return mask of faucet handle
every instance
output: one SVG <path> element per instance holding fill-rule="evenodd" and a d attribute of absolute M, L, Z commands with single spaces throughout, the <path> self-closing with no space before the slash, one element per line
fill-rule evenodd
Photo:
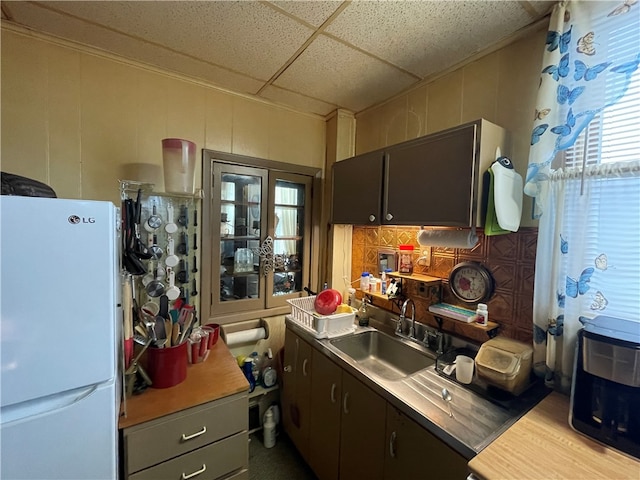
<path fill-rule="evenodd" d="M 402 318 L 404 317 L 399 317 L 397 321 L 396 333 L 402 333 Z"/>

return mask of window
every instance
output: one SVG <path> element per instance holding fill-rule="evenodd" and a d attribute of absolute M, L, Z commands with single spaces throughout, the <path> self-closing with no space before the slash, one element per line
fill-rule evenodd
<path fill-rule="evenodd" d="M 623 98 L 602 112 L 593 119 L 577 139 L 575 145 L 560 153 L 564 168 L 580 168 L 597 164 L 636 160 L 640 158 L 640 75 L 635 72 Z M 602 33 L 607 39 L 593 48 L 606 48 L 607 62 L 614 64 L 626 62 L 636 55 L 640 41 L 640 32 L 637 22 L 623 22 L 625 16 L 606 16 L 599 22 L 594 22 L 593 29 Z M 625 75 L 606 75 L 602 81 L 602 88 L 594 94 L 590 92 L 588 107 L 595 108 L 604 103 L 612 103 L 625 82 Z M 600 64 L 588 66 L 582 62 L 591 72 L 595 72 Z M 592 81 L 598 81 L 597 75 Z"/>

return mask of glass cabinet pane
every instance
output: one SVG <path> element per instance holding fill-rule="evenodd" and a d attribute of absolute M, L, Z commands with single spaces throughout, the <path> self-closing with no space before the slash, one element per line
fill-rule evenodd
<path fill-rule="evenodd" d="M 300 182 L 279 178 L 275 182 L 273 193 L 274 197 L 273 211 L 274 251 L 274 271 L 272 289 L 272 296 L 281 296 L 301 292 L 306 284 L 306 280 L 303 276 L 303 265 L 309 261 L 304 237 L 307 217 L 307 196 L 309 192 L 309 186 L 306 180 Z"/>
<path fill-rule="evenodd" d="M 260 262 L 259 251 L 260 247 L 264 196 L 267 181 L 266 174 L 259 170 L 253 175 L 254 170 L 237 167 L 220 166 L 220 170 L 214 185 L 214 192 L 219 185 L 219 217 L 216 211 L 213 216 L 219 220 L 219 224 L 213 227 L 220 232 L 218 254 L 219 262 L 218 266 L 219 274 L 212 277 L 219 277 L 219 292 L 213 284 L 213 294 L 219 297 L 218 309 L 222 312 L 235 310 L 230 304 L 248 303 L 252 300 L 259 301 L 263 287 L 264 277 L 260 275 Z"/>

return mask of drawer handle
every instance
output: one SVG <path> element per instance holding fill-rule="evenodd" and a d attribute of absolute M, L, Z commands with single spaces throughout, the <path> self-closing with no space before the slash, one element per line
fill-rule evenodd
<path fill-rule="evenodd" d="M 302 368 L 303 372 L 303 376 L 307 377 L 307 365 L 308 359 L 305 358 L 303 362 Z"/>
<path fill-rule="evenodd" d="M 182 441 L 186 441 L 200 436 L 207 432 L 206 426 L 203 426 L 201 430 L 193 434 L 189 435 L 182 434 Z"/>
<path fill-rule="evenodd" d="M 348 403 L 349 393 L 347 392 L 344 397 L 343 400 L 343 410 L 345 414 L 348 414 L 349 412 L 348 407 Z"/>
<path fill-rule="evenodd" d="M 335 393 L 336 389 L 336 385 L 334 382 L 331 387 L 330 397 L 331 401 L 331 403 L 335 403 L 336 402 Z"/>
<path fill-rule="evenodd" d="M 206 471 L 206 464 L 203 464 L 201 469 L 194 472 L 188 475 L 183 472 L 182 475 L 182 480 L 186 480 L 194 477 Z"/>

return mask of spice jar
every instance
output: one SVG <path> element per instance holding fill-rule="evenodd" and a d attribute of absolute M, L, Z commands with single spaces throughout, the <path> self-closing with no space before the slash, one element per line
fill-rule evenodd
<path fill-rule="evenodd" d="M 413 252 L 414 248 L 413 245 L 408 245 L 399 245 L 399 269 L 398 269 L 400 273 L 411 274 L 413 271 Z"/>

